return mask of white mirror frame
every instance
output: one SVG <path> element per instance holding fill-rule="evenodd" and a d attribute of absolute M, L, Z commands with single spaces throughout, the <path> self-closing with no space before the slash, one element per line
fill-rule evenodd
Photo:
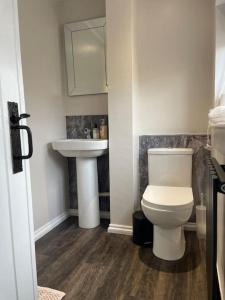
<path fill-rule="evenodd" d="M 105 54 L 104 60 L 105 62 L 105 72 L 103 80 L 106 83 L 100 88 L 102 89 L 96 88 L 82 88 L 76 85 L 75 63 L 73 62 L 75 61 L 73 49 L 73 43 L 72 36 L 73 32 L 78 31 L 96 28 L 103 27 L 105 33 L 106 31 L 106 21 L 105 17 L 94 19 L 79 22 L 64 24 L 65 47 L 66 63 L 67 71 L 68 93 L 69 96 L 81 95 L 94 94 L 107 93 L 108 90 L 107 85 L 107 78 L 106 55 L 106 37 L 104 41 L 105 47 L 104 55 Z"/>

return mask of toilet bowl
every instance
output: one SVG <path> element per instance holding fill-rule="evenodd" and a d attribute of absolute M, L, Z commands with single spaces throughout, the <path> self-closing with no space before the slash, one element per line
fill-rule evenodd
<path fill-rule="evenodd" d="M 142 209 L 147 219 L 152 223 L 154 228 L 153 233 L 153 252 L 155 256 L 165 260 L 171 261 L 181 259 L 185 252 L 185 239 L 182 225 L 186 223 L 191 215 L 193 207 L 193 196 L 191 184 L 192 180 L 192 158 L 193 150 L 188 148 L 154 148 L 148 150 L 148 167 L 149 183 L 143 195 L 141 203 Z"/>
<path fill-rule="evenodd" d="M 153 251 L 154 255 L 162 259 L 171 261 L 180 259 L 184 255 L 185 249 L 185 240 L 182 225 L 187 222 L 191 215 L 193 207 L 193 200 L 192 189 L 189 187 L 175 187 L 153 186 L 149 185 L 146 189 L 141 202 L 142 209 L 146 217 L 154 226 L 154 230 Z"/>

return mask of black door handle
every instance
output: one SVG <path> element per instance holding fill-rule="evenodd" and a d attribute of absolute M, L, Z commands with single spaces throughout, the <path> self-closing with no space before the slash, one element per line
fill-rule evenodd
<path fill-rule="evenodd" d="M 18 116 L 14 114 L 10 117 L 10 119 L 11 123 L 16 125 L 17 123 L 18 125 L 19 121 L 25 118 L 29 118 L 30 116 L 30 114 L 24 113 L 25 114 L 21 114 Z"/>
<path fill-rule="evenodd" d="M 13 174 L 15 174 L 23 171 L 23 167 L 22 160 L 24 159 L 28 159 L 32 156 L 33 152 L 32 134 L 30 129 L 28 126 L 22 125 L 19 124 L 20 120 L 30 117 L 30 115 L 26 113 L 20 114 L 19 115 L 18 104 L 17 102 L 8 102 L 9 121 L 10 133 L 11 142 L 12 164 L 12 168 Z M 21 130 L 25 130 L 27 132 L 28 144 L 29 151 L 27 155 L 23 155 L 22 151 L 21 142 L 21 138 L 20 134 Z"/>
<path fill-rule="evenodd" d="M 33 153 L 33 148 L 32 133 L 29 127 L 24 125 L 12 125 L 11 128 L 13 130 L 26 130 L 28 139 L 28 145 L 29 151 L 27 155 L 23 155 L 17 156 L 13 155 L 13 158 L 18 160 L 27 159 L 31 158 L 31 157 Z"/>

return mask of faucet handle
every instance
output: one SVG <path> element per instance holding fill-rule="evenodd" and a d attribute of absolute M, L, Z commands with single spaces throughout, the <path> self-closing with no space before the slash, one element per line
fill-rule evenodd
<path fill-rule="evenodd" d="M 90 136 L 91 130 L 92 129 L 86 128 L 84 130 L 84 134 L 85 134 L 87 139 L 91 139 L 91 134 Z"/>

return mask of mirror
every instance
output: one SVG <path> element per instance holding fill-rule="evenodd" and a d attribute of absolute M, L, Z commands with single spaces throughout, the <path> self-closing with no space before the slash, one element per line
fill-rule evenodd
<path fill-rule="evenodd" d="M 68 84 L 68 96 L 92 94 L 107 93 L 106 57 L 105 27 L 106 22 L 104 17 L 80 22 L 65 24 L 64 27 L 67 74 Z"/>

